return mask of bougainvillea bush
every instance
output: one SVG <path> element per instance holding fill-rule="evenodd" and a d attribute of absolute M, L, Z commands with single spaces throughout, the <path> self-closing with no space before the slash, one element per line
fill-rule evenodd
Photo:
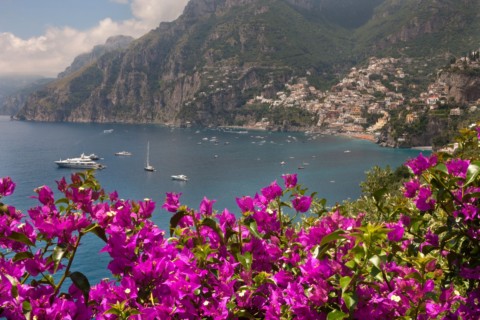
<path fill-rule="evenodd" d="M 298 185 L 296 174 L 286 174 L 253 196 L 237 197 L 238 210 L 217 212 L 214 208 L 214 200 L 204 199 L 197 210 L 183 206 L 180 194 L 168 193 L 160 214 L 171 214 L 170 230 L 160 230 L 150 219 L 156 207 L 152 200 L 134 201 L 120 199 L 116 192 L 108 194 L 101 188 L 91 172 L 79 173 L 56 183 L 61 199 L 55 199 L 53 191 L 45 185 L 35 190 L 39 205 L 23 214 L 10 205 L 0 204 L 0 317 L 11 319 L 357 319 L 480 319 L 480 220 L 479 205 L 480 189 L 477 133 L 472 130 L 464 133 L 460 148 L 469 148 L 469 154 L 419 156 L 406 162 L 412 177 L 403 185 L 404 200 L 401 206 L 396 202 L 389 220 L 378 222 L 364 218 L 370 212 L 360 212 L 347 216 L 338 208 L 326 210 L 325 201 Z M 111 278 L 92 285 L 81 270 L 73 270 L 72 263 L 87 233 L 93 233 L 106 243 L 102 251 L 109 253 Z M 7 177 L 0 180 L 0 197 L 6 197 L 14 193 L 15 183 Z"/>

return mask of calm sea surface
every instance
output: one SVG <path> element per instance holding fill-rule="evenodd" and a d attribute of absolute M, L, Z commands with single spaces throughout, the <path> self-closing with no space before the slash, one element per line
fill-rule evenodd
<path fill-rule="evenodd" d="M 106 169 L 98 171 L 96 176 L 107 192 L 116 190 L 121 198 L 139 200 L 150 198 L 157 202 L 157 208 L 153 219 L 162 229 L 167 230 L 170 214 L 160 208 L 167 192 L 182 192 L 181 202 L 197 209 L 203 197 L 217 200 L 214 207 L 218 211 L 228 208 L 232 212 L 238 213 L 234 198 L 254 194 L 276 179 L 283 186 L 282 173 L 298 173 L 298 182 L 327 200 L 327 205 L 333 205 L 348 198 L 357 198 L 360 193 L 359 183 L 364 179 L 366 171 L 375 165 L 396 167 L 420 152 L 414 150 L 382 148 L 370 142 L 339 137 L 323 136 L 312 137 L 301 133 L 274 133 L 254 131 L 229 132 L 210 129 L 174 129 L 156 125 L 41 123 L 11 121 L 8 117 L 0 117 L 0 177 L 9 176 L 17 183 L 15 194 L 2 200 L 25 212 L 37 203 L 31 198 L 34 188 L 48 184 L 53 190 L 56 186 L 55 180 L 70 176 L 73 170 L 57 168 L 55 160 L 93 153 L 103 158 L 100 162 L 106 165 Z M 92 284 L 109 275 L 105 267 L 109 257 L 105 254 L 97 255 L 103 244 L 94 237 L 87 237 L 75 263 L 76 270 L 85 273 Z M 147 142 L 150 142 L 150 163 L 156 168 L 157 172 L 147 172 L 143 170 L 146 160 Z M 175 174 L 186 174 L 191 181 L 186 182 L 172 181 L 170 176 Z M 124 150 L 129 151 L 134 155 L 128 157 L 118 157 L 113 153 Z M 113 128 L 111 133 L 103 132 Z"/>

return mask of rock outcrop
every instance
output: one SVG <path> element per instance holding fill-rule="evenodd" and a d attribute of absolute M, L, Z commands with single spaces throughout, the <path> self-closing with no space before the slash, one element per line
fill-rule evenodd
<path fill-rule="evenodd" d="M 480 99 L 480 68 L 475 69 L 459 70 L 452 70 L 447 72 L 443 72 L 439 77 L 438 82 L 444 84 L 448 97 L 451 97 L 456 102 L 460 104 L 464 104 L 469 102 L 476 101 Z"/>

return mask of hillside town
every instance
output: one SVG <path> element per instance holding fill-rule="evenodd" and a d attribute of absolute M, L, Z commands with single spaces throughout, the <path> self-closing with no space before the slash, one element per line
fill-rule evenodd
<path fill-rule="evenodd" d="M 443 103 L 447 102 L 449 98 L 448 86 L 439 79 L 428 86 L 428 90 L 412 98 L 405 97 L 401 90 L 409 76 L 400 65 L 399 60 L 394 58 L 378 58 L 372 57 L 365 68 L 352 68 L 348 75 L 342 79 L 328 91 L 323 92 L 310 85 L 306 78 L 296 78 L 287 83 L 284 90 L 277 92 L 275 99 L 269 99 L 261 95 L 249 100 L 247 104 L 267 104 L 271 107 L 298 107 L 309 111 L 318 116 L 318 121 L 315 130 L 327 134 L 342 134 L 376 141 L 380 130 L 387 124 L 390 112 L 402 108 L 408 111 L 406 118 L 406 123 L 414 123 L 419 117 L 418 111 L 410 107 L 414 105 L 433 110 Z M 450 116 L 459 116 L 463 111 L 459 106 L 450 110 Z M 266 128 L 269 124 L 268 119 L 264 119 L 254 125 L 259 128 Z M 480 101 L 470 101 L 468 110 L 475 111 Z M 370 114 L 370 119 L 376 119 L 372 124 L 366 121 Z M 465 57 L 455 63 L 463 65 Z"/>
<path fill-rule="evenodd" d="M 401 79 L 406 76 L 402 68 L 394 66 L 397 60 L 393 58 L 371 58 L 366 68 L 352 68 L 349 74 L 328 91 L 323 92 L 310 85 L 305 77 L 293 79 L 285 86 L 285 90 L 276 93 L 276 99 L 268 99 L 262 96 L 258 96 L 248 102 L 249 104 L 260 103 L 265 103 L 273 107 L 299 107 L 318 115 L 317 130 L 329 134 L 344 134 L 356 136 L 362 136 L 373 139 L 375 133 L 385 125 L 388 119 L 387 110 L 398 108 L 404 104 L 405 100 L 402 94 L 391 90 L 385 86 L 384 82 L 389 81 L 392 87 L 397 89 L 402 85 L 395 79 Z M 378 121 L 374 124 L 365 128 L 368 114 L 378 114 Z M 263 122 L 256 125 L 260 127 L 268 125 L 266 118 Z"/>

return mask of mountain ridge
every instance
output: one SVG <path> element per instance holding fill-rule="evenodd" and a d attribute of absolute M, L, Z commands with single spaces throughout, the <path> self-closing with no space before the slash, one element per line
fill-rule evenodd
<path fill-rule="evenodd" d="M 364 62 L 372 53 L 417 59 L 430 66 L 426 73 L 418 75 L 424 78 L 452 56 L 458 55 L 474 40 L 480 40 L 474 31 L 464 28 L 470 23 L 474 26 L 478 3 L 470 0 L 455 2 L 448 0 L 357 0 L 191 0 L 180 17 L 172 22 L 164 23 L 141 38 L 132 42 L 127 49 L 104 54 L 87 66 L 31 95 L 18 115 L 19 119 L 48 121 L 115 122 L 214 125 L 232 125 L 244 116 L 247 101 L 257 96 L 269 97 L 282 90 L 292 77 L 305 77 L 309 84 L 326 91 L 346 74 L 350 68 Z M 343 21 L 361 6 L 365 12 L 355 21 Z M 456 38 L 451 47 L 441 46 L 461 30 L 466 40 Z M 340 10 L 337 16 L 332 16 L 333 9 Z"/>

